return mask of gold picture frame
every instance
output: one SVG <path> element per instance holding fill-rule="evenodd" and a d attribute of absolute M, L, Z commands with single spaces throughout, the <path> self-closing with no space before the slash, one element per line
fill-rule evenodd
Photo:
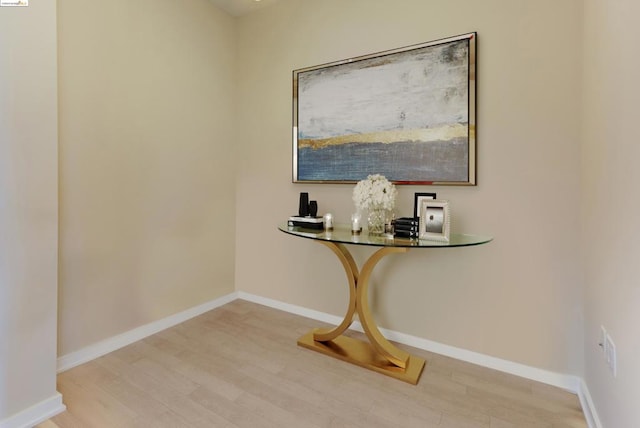
<path fill-rule="evenodd" d="M 432 185 L 476 185 L 476 32 L 300 69 L 293 70 L 293 183 L 355 183 L 374 173 L 382 174 L 395 184 Z"/>

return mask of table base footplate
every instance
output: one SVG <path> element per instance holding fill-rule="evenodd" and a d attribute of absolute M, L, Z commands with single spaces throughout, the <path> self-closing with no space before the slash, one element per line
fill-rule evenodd
<path fill-rule="evenodd" d="M 419 357 L 410 355 L 406 369 L 395 366 L 383 357 L 376 353 L 372 346 L 368 343 L 360 340 L 341 335 L 331 341 L 323 342 L 314 341 L 313 330 L 300 338 L 297 343 L 299 346 L 378 372 L 406 382 L 415 385 L 417 384 L 421 374 L 425 365 L 425 360 Z"/>

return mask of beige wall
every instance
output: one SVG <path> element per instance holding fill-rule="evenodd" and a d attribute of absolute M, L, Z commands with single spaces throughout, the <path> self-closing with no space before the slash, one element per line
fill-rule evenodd
<path fill-rule="evenodd" d="M 235 46 L 234 20 L 205 0 L 178 2 L 170 0 L 108 1 L 60 0 L 58 9 L 60 150 L 60 356 L 234 291 L 234 203 L 235 151 L 234 142 Z"/>
<path fill-rule="evenodd" d="M 636 21 L 640 13 L 640 4 L 635 0 L 588 0 L 586 4 L 584 43 L 585 54 L 584 81 L 585 95 L 582 180 L 584 197 L 582 207 L 584 247 L 585 251 L 585 357 L 586 363 L 585 378 L 597 408 L 603 427 L 632 428 L 640 426 L 640 409 L 637 404 L 640 393 L 640 294 L 638 257 L 640 253 L 640 200 L 638 196 L 640 147 L 638 139 L 638 112 L 640 64 L 637 42 L 640 32 Z M 609 371 L 598 343 L 601 324 L 606 327 L 616 346 L 618 362 L 617 378 L 613 377 Z"/>
<path fill-rule="evenodd" d="M 494 235 L 494 243 L 476 248 L 414 251 L 405 256 L 391 256 L 380 264 L 375 273 L 374 313 L 382 326 L 438 342 L 561 373 L 580 374 L 582 369 L 582 295 L 579 266 L 577 207 L 579 203 L 580 150 L 582 2 L 548 0 L 535 2 L 510 0 L 426 2 L 422 0 L 387 1 L 327 0 L 320 2 L 284 0 L 274 6 L 239 19 L 239 151 L 237 197 L 236 289 L 338 315 L 344 314 L 346 293 L 342 268 L 327 248 L 277 232 L 276 226 L 297 210 L 298 192 L 307 191 L 319 202 L 321 212 L 329 211 L 345 222 L 353 208 L 350 185 L 304 185 L 291 183 L 291 70 L 477 30 L 478 34 L 478 184 L 477 188 L 406 186 L 399 189 L 398 214 L 411 214 L 414 192 L 432 190 L 452 203 L 454 231 Z M 355 254 L 360 262 L 369 251 L 365 249 Z"/>
<path fill-rule="evenodd" d="M 410 213 L 413 192 L 433 190 L 453 203 L 455 230 L 495 235 L 495 242 L 482 248 L 415 252 L 383 261 L 376 270 L 375 314 L 384 326 L 451 345 L 547 369 L 584 375 L 604 426 L 628 428 L 638 424 L 639 365 L 637 262 L 639 228 L 634 185 L 640 180 L 633 156 L 640 150 L 633 137 L 640 61 L 634 54 L 639 6 L 634 0 L 587 0 L 583 19 L 582 1 L 470 1 L 428 2 L 417 0 L 367 2 L 363 0 L 310 2 L 289 0 L 236 21 L 205 2 L 59 0 L 60 263 L 60 356 L 231 291 L 237 289 L 340 315 L 346 298 L 341 269 L 327 249 L 280 234 L 274 226 L 296 210 L 298 192 L 309 191 L 322 208 L 345 220 L 351 211 L 351 186 L 290 184 L 290 106 L 292 69 L 471 31 L 479 31 L 478 96 L 478 187 L 402 187 L 398 203 L 400 214 Z M 0 18 L 0 189 L 4 203 L 0 206 L 0 421 L 55 394 L 56 288 L 57 265 L 56 40 L 56 2 L 31 2 L 30 8 L 2 8 Z M 610 377 L 597 344 L 600 324 L 607 327 L 618 347 L 618 378 Z M 236 106 L 238 134 L 232 128 Z M 361 262 L 369 251 L 355 254 Z M 583 291 L 585 322 L 582 326 Z"/>
<path fill-rule="evenodd" d="M 56 1 L 34 2 L 27 8 L 0 8 L 0 422 L 20 411 L 57 395 L 55 378 L 57 293 L 57 126 L 56 103 Z"/>

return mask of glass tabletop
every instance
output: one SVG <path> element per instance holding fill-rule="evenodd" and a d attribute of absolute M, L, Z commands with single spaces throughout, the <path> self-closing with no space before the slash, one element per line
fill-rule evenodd
<path fill-rule="evenodd" d="M 350 225 L 336 225 L 332 231 L 308 229 L 295 226 L 290 226 L 284 224 L 278 226 L 279 231 L 292 235 L 315 240 L 327 241 L 344 244 L 349 244 L 382 247 L 405 247 L 418 248 L 459 247 L 479 245 L 487 243 L 493 239 L 493 237 L 464 234 L 451 233 L 449 242 L 445 242 L 417 239 L 404 238 L 385 236 L 369 235 L 364 231 L 357 235 L 352 234 Z"/>

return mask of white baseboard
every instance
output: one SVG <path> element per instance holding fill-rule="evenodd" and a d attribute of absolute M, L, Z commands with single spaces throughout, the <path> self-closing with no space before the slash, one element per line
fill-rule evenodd
<path fill-rule="evenodd" d="M 557 373 L 486 355 L 447 345 L 391 330 L 380 328 L 381 333 L 387 338 L 393 341 L 467 362 L 554 386 L 564 389 L 576 394 L 581 391 L 581 379 L 576 376 Z M 339 324 L 343 318 L 310 309 L 239 291 L 238 298 L 309 318 L 332 324 Z M 363 332 L 360 322 L 354 322 L 350 329 Z"/>
<path fill-rule="evenodd" d="M 173 326 L 181 323 L 237 299 L 237 292 L 229 294 L 181 312 L 139 327 L 89 346 L 82 349 L 60 357 L 57 360 L 57 369 L 58 373 L 62 372 L 116 350 Z"/>
<path fill-rule="evenodd" d="M 341 317 L 295 305 L 264 297 L 248 293 L 242 291 L 238 291 L 236 296 L 240 299 L 259 304 L 286 312 L 324 322 L 337 325 L 341 323 L 342 319 Z M 356 324 L 361 328 L 358 322 L 354 322 L 353 328 Z M 353 329 L 358 330 L 358 327 Z"/>
<path fill-rule="evenodd" d="M 604 428 L 599 418 L 593 401 L 585 381 L 581 380 L 580 386 L 580 390 L 578 394 L 579 399 L 588 424 L 589 428 Z"/>
<path fill-rule="evenodd" d="M 53 396 L 34 405 L 4 420 L 0 421 L 0 428 L 30 428 L 66 410 L 66 408 L 62 401 L 62 395 L 56 392 Z"/>

